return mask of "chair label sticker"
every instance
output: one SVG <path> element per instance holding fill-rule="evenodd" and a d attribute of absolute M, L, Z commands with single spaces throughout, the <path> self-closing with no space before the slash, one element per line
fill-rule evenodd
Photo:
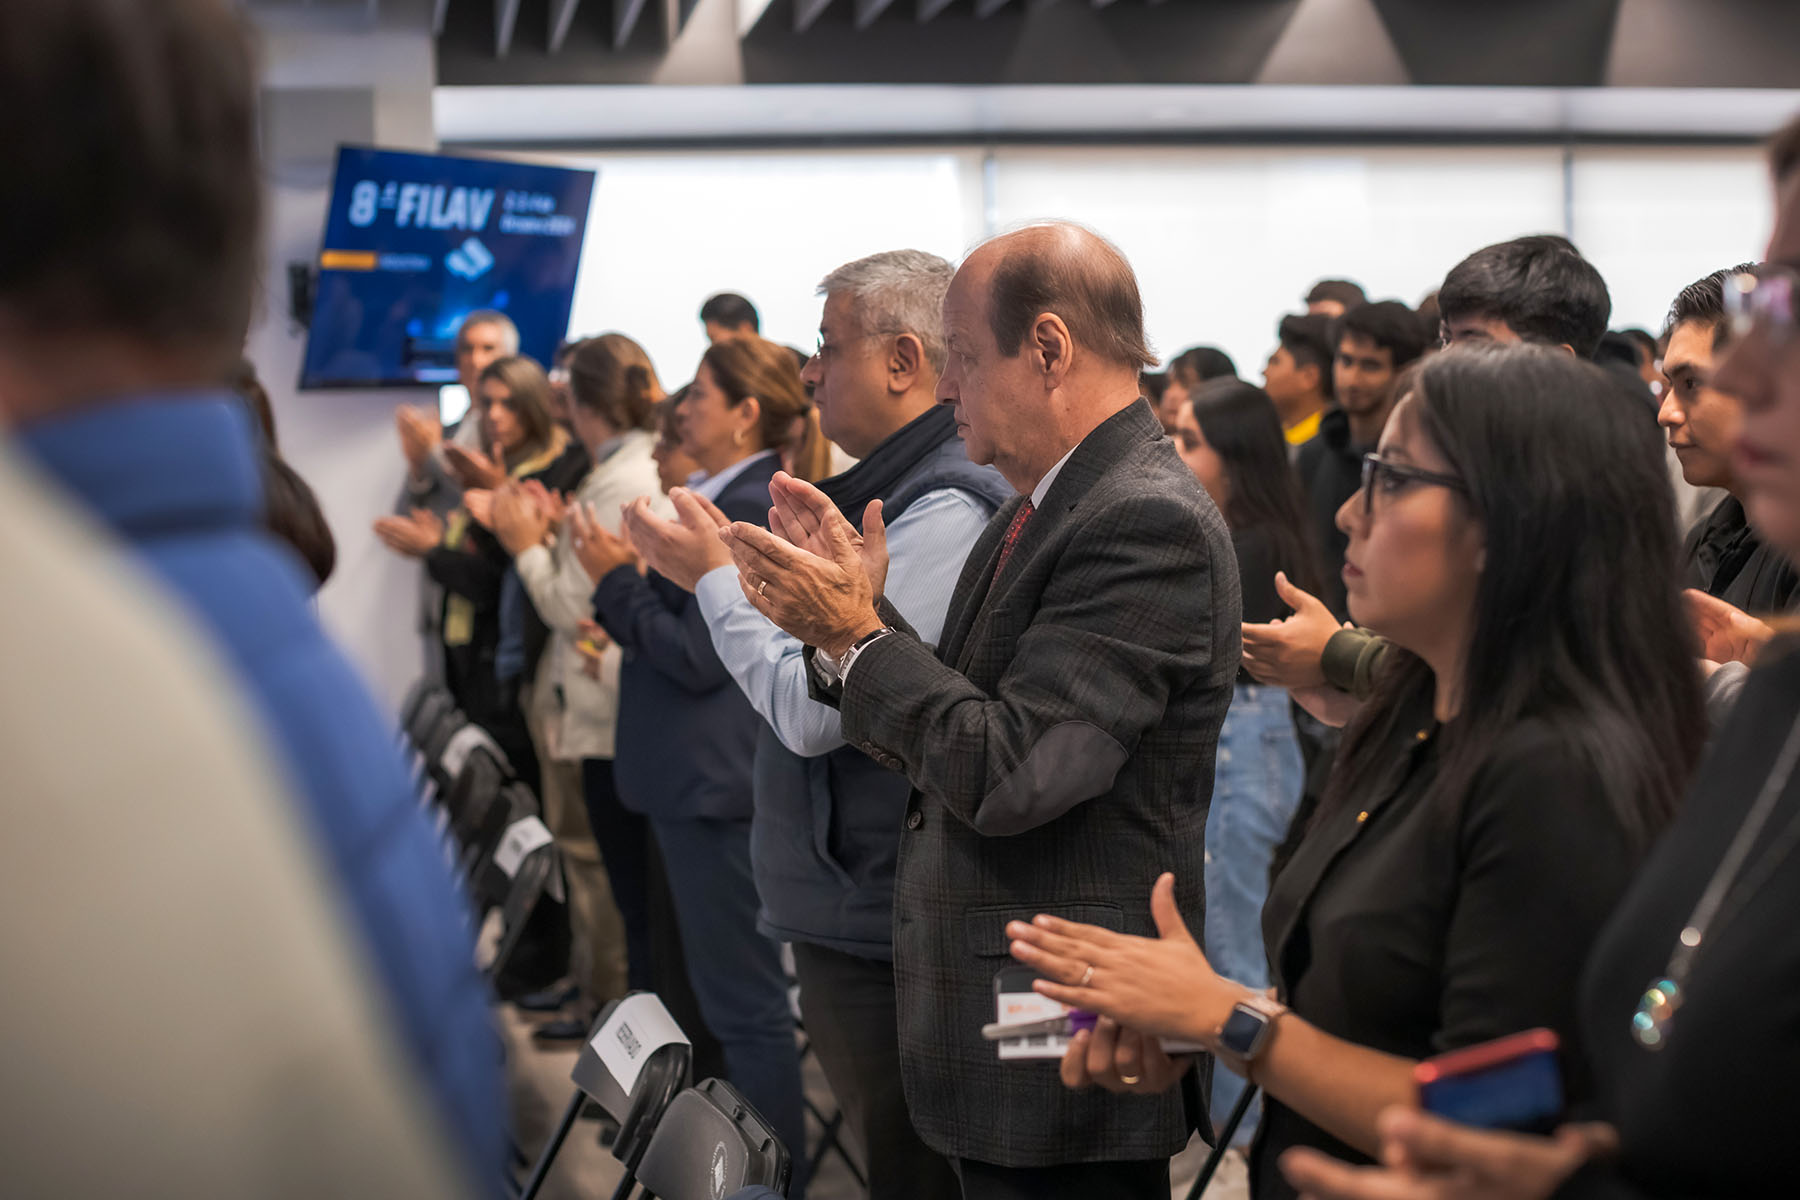
<path fill-rule="evenodd" d="M 688 1044 L 689 1040 L 653 993 L 640 993 L 629 996 L 620 1002 L 589 1044 L 627 1095 L 632 1092 L 644 1064 L 658 1048 L 670 1044 Z"/>
<path fill-rule="evenodd" d="M 514 877 L 525 858 L 535 850 L 552 842 L 552 834 L 538 817 L 528 816 L 509 825 L 494 855 L 494 863 L 509 879 Z"/>

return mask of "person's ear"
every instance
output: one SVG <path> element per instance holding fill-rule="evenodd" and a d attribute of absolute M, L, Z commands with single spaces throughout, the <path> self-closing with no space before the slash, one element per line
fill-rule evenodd
<path fill-rule="evenodd" d="M 760 401 L 754 396 L 747 396 L 731 410 L 734 418 L 734 441 L 741 444 L 746 435 L 758 429 L 761 419 Z"/>
<path fill-rule="evenodd" d="M 902 333 L 892 341 L 888 362 L 888 384 L 890 392 L 897 395 L 903 395 L 911 390 L 917 381 L 925 362 L 924 350 L 920 339 L 912 333 Z"/>
<path fill-rule="evenodd" d="M 1578 354 L 1572 345 L 1568 343 L 1561 343 L 1558 347 L 1573 357 L 1579 358 L 1583 356 Z"/>
<path fill-rule="evenodd" d="M 1038 316 L 1031 329 L 1029 347 L 1036 366 L 1044 373 L 1046 385 L 1052 389 L 1060 388 L 1066 380 L 1073 364 L 1073 340 L 1065 323 L 1055 314 L 1046 312 Z"/>

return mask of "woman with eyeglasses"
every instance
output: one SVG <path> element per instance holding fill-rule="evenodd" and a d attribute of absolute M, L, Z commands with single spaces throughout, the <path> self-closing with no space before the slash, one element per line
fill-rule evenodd
<path fill-rule="evenodd" d="M 1297 1150 L 1283 1166 L 1306 1194 L 1325 1200 L 1739 1200 L 1796 1194 L 1792 1141 L 1800 1105 L 1794 1098 L 1800 1064 L 1800 942 L 1793 920 L 1800 904 L 1800 645 L 1792 619 L 1762 649 L 1731 719 L 1721 730 L 1676 822 L 1663 837 L 1596 944 L 1582 979 L 1580 1015 L 1596 1102 L 1550 1138 L 1482 1131 L 1399 1108 L 1380 1118 L 1384 1168 L 1356 1167 Z M 1797 119 L 1771 143 L 1779 210 L 1766 268 L 1726 280 L 1727 311 L 1734 326 L 1730 353 L 1715 372 L 1714 385 L 1740 398 L 1745 414 L 1731 465 L 1751 524 L 1766 543 L 1800 563 L 1800 126 Z"/>
<path fill-rule="evenodd" d="M 1325 801 L 1270 893 L 1262 923 L 1276 986 L 1273 998 L 1217 974 L 1173 908 L 1173 877 L 1159 879 L 1152 898 L 1161 938 L 1135 938 L 1043 917 L 1009 926 L 1015 957 L 1045 974 L 1040 992 L 1110 1020 L 1078 1039 L 1063 1062 L 1064 1081 L 1133 1091 L 1168 1087 L 1183 1069 L 1149 1039 L 1165 1036 L 1200 1043 L 1265 1091 L 1265 1112 L 1252 1153 L 1252 1193 L 1261 1200 L 1298 1194 L 1277 1168 L 1282 1152 L 1302 1145 L 1365 1164 L 1379 1147 L 1378 1114 L 1414 1099 L 1413 1067 L 1420 1059 L 1545 1025 L 1576 1049 L 1575 982 L 1581 963 L 1652 839 L 1671 819 L 1706 730 L 1675 573 L 1676 535 L 1660 444 L 1637 399 L 1615 375 L 1553 348 L 1526 347 L 1450 349 L 1426 362 L 1337 518 L 1349 541 L 1344 573 L 1352 616 L 1393 643 L 1375 694 L 1348 728 Z M 1577 1066 L 1566 1075 L 1572 1098 L 1585 1098 L 1591 1082 Z"/>

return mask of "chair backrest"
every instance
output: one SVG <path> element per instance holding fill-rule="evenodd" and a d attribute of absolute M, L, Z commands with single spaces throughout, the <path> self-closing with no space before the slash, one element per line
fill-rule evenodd
<path fill-rule="evenodd" d="M 475 747 L 463 761 L 461 769 L 440 793 L 442 806 L 446 809 L 459 845 L 466 847 L 474 838 L 491 805 L 499 799 L 508 781 L 508 775 L 502 764 L 481 747 Z"/>
<path fill-rule="evenodd" d="M 513 820 L 515 811 L 536 812 L 536 803 L 528 787 L 519 781 L 510 781 L 488 798 L 485 807 L 479 807 L 480 798 L 452 824 L 458 829 L 463 848 L 461 866 L 463 880 L 472 882 L 483 864 L 492 859 Z"/>
<path fill-rule="evenodd" d="M 459 724 L 453 725 L 433 754 L 429 754 L 433 775 L 440 788 L 448 787 L 462 771 L 473 754 L 479 750 L 503 768 L 503 774 L 508 777 L 513 774 L 508 758 L 498 744 L 487 731 L 475 723 L 464 720 Z"/>
<path fill-rule="evenodd" d="M 510 881 L 511 887 L 499 903 L 499 937 L 491 960 L 484 969 L 490 978 L 497 978 L 505 971 L 514 952 L 519 946 L 528 926 L 549 892 L 552 878 L 561 871 L 560 857 L 553 843 L 543 842 L 523 857 Z M 493 906 L 478 900 L 478 912 L 484 913 Z"/>
<path fill-rule="evenodd" d="M 658 1126 L 635 1174 L 644 1189 L 658 1200 L 719 1200 L 748 1186 L 764 1185 L 785 1196 L 791 1172 L 789 1152 L 744 1097 L 723 1080 L 710 1079 L 675 1096 Z"/>
<path fill-rule="evenodd" d="M 553 840 L 550 832 L 538 816 L 535 801 L 526 788 L 518 786 L 503 788 L 501 793 L 507 804 L 507 824 L 491 853 L 476 863 L 469 877 L 471 891 L 479 909 L 484 910 L 503 904 L 514 891 L 522 866 L 528 858 Z"/>
<path fill-rule="evenodd" d="M 680 1029 L 652 993 L 636 991 L 609 1003 L 599 1015 L 570 1075 L 573 1082 L 620 1126 L 610 1149 L 629 1174 L 634 1173 L 673 1098 L 687 1087 L 691 1079 L 692 1047 L 686 1040 L 656 1043 Z M 640 1060 L 635 1079 L 628 1089 L 606 1060 L 607 1056 L 620 1063 L 622 1054 L 625 1061 Z M 647 1029 L 634 1011 L 653 1002 L 652 1029 Z M 609 1053 L 602 1057 L 603 1044 Z"/>
<path fill-rule="evenodd" d="M 403 704 L 399 720 L 399 726 L 416 748 L 420 745 L 445 710 L 454 707 L 454 700 L 442 685 L 426 680 L 415 685 Z"/>

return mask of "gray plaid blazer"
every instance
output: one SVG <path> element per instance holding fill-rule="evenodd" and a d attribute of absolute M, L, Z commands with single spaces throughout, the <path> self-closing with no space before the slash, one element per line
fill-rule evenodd
<path fill-rule="evenodd" d="M 1073 453 L 1017 541 L 1004 573 L 990 589 L 1005 532 L 1023 498 L 1002 506 L 970 553 L 950 605 L 938 652 L 906 635 L 873 643 L 856 662 L 840 698 L 845 737 L 882 763 L 905 771 L 914 785 L 901 837 L 895 895 L 894 942 L 903 1084 L 922 1139 L 941 1153 L 1013 1167 L 1165 1157 L 1184 1146 L 1190 1129 L 1181 1094 L 1134 1098 L 1064 1089 L 1053 1062 L 1000 1063 L 979 1028 L 995 1018 L 992 977 L 1009 962 L 1005 923 L 1045 912 L 1136 934 L 1155 935 L 1147 901 L 1157 874 L 1174 870 L 1183 913 L 1196 933 L 1202 928 L 1204 835 L 1217 741 L 1239 668 L 1241 597 L 1231 540 L 1218 510 L 1173 450 L 1143 401 L 1103 422 Z"/>

